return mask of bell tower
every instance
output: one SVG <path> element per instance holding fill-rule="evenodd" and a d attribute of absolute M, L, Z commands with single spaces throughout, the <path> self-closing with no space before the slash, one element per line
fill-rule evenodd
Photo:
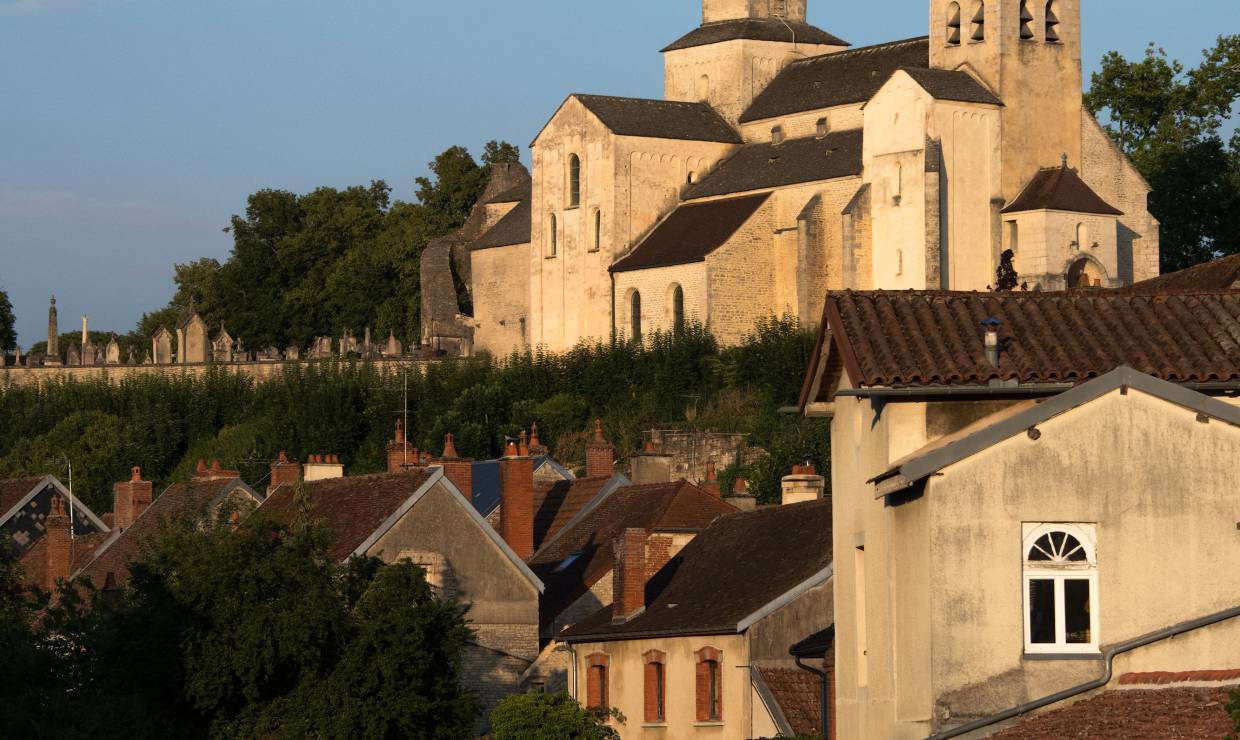
<path fill-rule="evenodd" d="M 1003 102 L 1002 186 L 1004 198 L 1011 200 L 1040 169 L 1058 164 L 1065 153 L 1072 167 L 1081 167 L 1082 90 L 1080 0 L 930 0 L 930 67 L 944 69 L 966 69 L 994 91 Z"/>
<path fill-rule="evenodd" d="M 807 0 L 703 0 L 703 23 L 742 19 L 781 19 L 797 23 L 805 23 Z"/>

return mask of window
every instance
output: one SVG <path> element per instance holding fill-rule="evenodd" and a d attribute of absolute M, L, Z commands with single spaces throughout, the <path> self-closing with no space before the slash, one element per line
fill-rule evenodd
<path fill-rule="evenodd" d="M 1034 34 L 1032 26 L 1033 16 L 1029 10 L 1028 5 L 1028 0 L 1021 0 L 1020 7 L 1020 38 L 1023 40 L 1033 40 Z"/>
<path fill-rule="evenodd" d="M 1059 8 L 1057 0 L 1051 0 L 1046 4 L 1045 15 L 1045 40 L 1048 42 L 1060 42 L 1060 37 L 1058 29 L 1060 23 L 1058 12 Z"/>
<path fill-rule="evenodd" d="M 1094 653 L 1098 652 L 1097 568 L 1094 527 L 1089 525 L 1047 524 L 1026 524 L 1024 542 L 1025 649 L 1027 653 Z"/>
<path fill-rule="evenodd" d="M 1084 249 L 1090 246 L 1087 224 L 1083 223 L 1077 223 L 1075 231 L 1076 238 L 1073 245 L 1078 249 Z"/>
<path fill-rule="evenodd" d="M 642 337 L 642 322 L 641 317 L 642 305 L 640 292 L 634 290 L 630 297 L 630 333 L 632 340 L 641 342 Z"/>
<path fill-rule="evenodd" d="M 1014 253 L 1018 252 L 1019 248 L 1019 235 L 1018 222 L 1014 220 L 1006 221 L 1008 237 L 1008 248 Z"/>
<path fill-rule="evenodd" d="M 782 126 L 776 125 L 771 130 L 772 143 L 777 145 L 783 143 L 784 139 L 784 131 Z"/>
<path fill-rule="evenodd" d="M 592 654 L 586 658 L 587 672 L 587 708 L 607 708 L 609 704 L 608 689 L 608 679 L 609 657 L 603 654 Z"/>
<path fill-rule="evenodd" d="M 556 216 L 552 214 L 549 220 L 549 256 L 554 258 L 557 254 L 558 246 L 558 224 Z"/>
<path fill-rule="evenodd" d="M 601 248 L 601 241 L 602 219 L 601 210 L 596 209 L 594 213 L 594 230 L 593 247 L 592 251 L 598 252 Z"/>
<path fill-rule="evenodd" d="M 707 647 L 696 652 L 697 661 L 696 670 L 696 696 L 697 722 L 718 722 L 722 720 L 721 667 L 723 654 L 715 648 Z"/>
<path fill-rule="evenodd" d="M 985 40 L 985 7 L 984 3 L 979 0 L 974 4 L 974 11 L 971 17 L 971 32 L 970 37 L 971 41 L 978 42 Z"/>
<path fill-rule="evenodd" d="M 947 16 L 946 43 L 952 46 L 959 45 L 960 41 L 961 27 L 961 12 L 960 5 L 956 2 L 951 2 L 948 7 Z"/>
<path fill-rule="evenodd" d="M 674 331 L 679 333 L 684 327 L 685 319 L 684 296 L 683 288 L 679 285 L 675 285 L 672 292 L 672 324 Z"/>
<path fill-rule="evenodd" d="M 829 125 L 828 118 L 824 117 L 817 120 L 816 125 L 816 133 L 818 137 L 825 137 L 829 132 Z"/>
<path fill-rule="evenodd" d="M 665 654 L 657 650 L 651 650 L 644 654 L 645 667 L 644 688 L 644 717 L 646 723 L 661 723 L 666 721 L 665 703 L 666 697 Z"/>
<path fill-rule="evenodd" d="M 575 154 L 571 154 L 569 160 L 569 170 L 568 174 L 569 186 L 569 192 L 568 205 L 573 208 L 579 207 L 581 199 L 581 165 L 580 158 Z"/>

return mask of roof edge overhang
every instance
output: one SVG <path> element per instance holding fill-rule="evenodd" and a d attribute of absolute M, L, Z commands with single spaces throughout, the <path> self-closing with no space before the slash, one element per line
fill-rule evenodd
<path fill-rule="evenodd" d="M 763 706 L 782 737 L 795 737 L 797 734 L 787 718 L 781 706 L 763 676 L 761 670 L 750 670 L 750 676 L 751 684 L 757 693 Z"/>

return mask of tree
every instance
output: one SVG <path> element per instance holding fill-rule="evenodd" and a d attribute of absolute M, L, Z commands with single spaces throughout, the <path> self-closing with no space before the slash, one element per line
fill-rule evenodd
<path fill-rule="evenodd" d="M 1236 691 L 1231 693 L 1231 702 L 1226 708 L 1230 715 L 1234 723 L 1236 732 L 1240 735 L 1240 691 Z M 1235 736 L 1232 736 L 1231 740 L 1235 740 Z"/>
<path fill-rule="evenodd" d="M 520 155 L 519 148 L 507 142 L 501 142 L 493 140 L 485 145 L 484 152 L 482 158 L 483 164 L 488 167 L 495 164 L 508 163 L 519 163 Z"/>
<path fill-rule="evenodd" d="M 1222 139 L 1221 129 L 1240 93 L 1240 34 L 1219 37 L 1216 47 L 1205 51 L 1201 65 L 1187 72 L 1178 61 L 1168 60 L 1164 51 L 1151 45 L 1141 60 L 1133 62 L 1113 51 L 1104 56 L 1101 69 L 1094 74 L 1084 102 L 1093 114 L 1101 117 L 1108 132 L 1151 185 L 1150 212 L 1162 222 L 1162 271 L 1176 270 L 1240 250 L 1240 219 L 1235 216 L 1240 207 L 1240 136 L 1233 136 L 1230 144 Z"/>
<path fill-rule="evenodd" d="M 5 291 L 0 290 L 0 353 L 14 349 L 16 345 L 15 317 L 10 299 Z"/>
<path fill-rule="evenodd" d="M 1014 265 L 1014 253 L 1011 249 L 1003 251 L 1000 263 L 996 271 L 996 279 L 995 288 L 997 291 L 1008 292 L 1013 290 L 1017 287 L 1019 280 L 1017 272 Z"/>
<path fill-rule="evenodd" d="M 511 696 L 503 700 L 491 713 L 492 737 L 496 740 L 606 740 L 619 737 L 618 733 L 606 724 L 596 712 L 585 710 L 565 692 L 551 694 L 541 694 L 535 693 Z M 624 721 L 616 712 L 610 715 Z"/>

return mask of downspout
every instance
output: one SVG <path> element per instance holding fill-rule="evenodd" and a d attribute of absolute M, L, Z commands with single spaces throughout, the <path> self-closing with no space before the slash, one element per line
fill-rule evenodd
<path fill-rule="evenodd" d="M 829 678 L 826 672 L 803 663 L 801 656 L 795 656 L 795 664 L 803 670 L 816 674 L 819 678 L 819 697 L 821 724 L 820 729 L 823 740 L 830 738 L 829 731 L 830 724 L 829 719 L 829 708 L 828 704 L 829 688 L 828 684 Z"/>
<path fill-rule="evenodd" d="M 577 687 L 577 657 L 574 646 L 570 643 L 565 643 L 570 656 L 572 666 L 570 687 L 568 692 L 570 697 L 576 700 L 578 692 Z"/>
<path fill-rule="evenodd" d="M 1113 677 L 1113 660 L 1117 655 L 1239 616 L 1240 607 L 1234 607 L 1224 611 L 1159 630 L 1117 645 L 1104 652 L 1105 671 L 1102 677 L 995 714 L 931 736 L 927 740 L 941 740 L 960 736 L 1021 715 L 1107 685 Z"/>

